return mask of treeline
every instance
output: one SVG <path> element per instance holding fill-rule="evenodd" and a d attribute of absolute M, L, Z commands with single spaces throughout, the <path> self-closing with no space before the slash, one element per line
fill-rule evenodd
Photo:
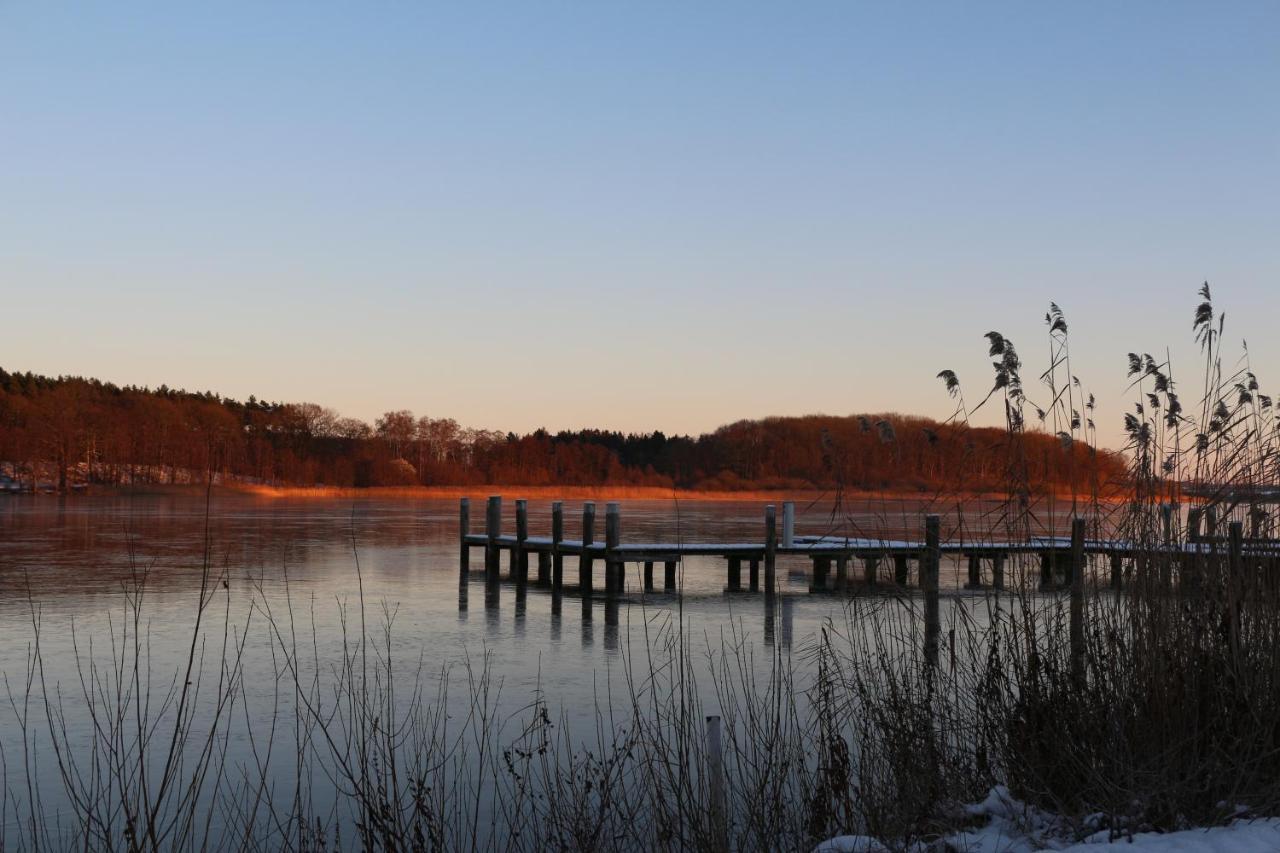
<path fill-rule="evenodd" d="M 0 370 L 0 462 L 17 479 L 33 488 L 42 483 L 64 490 L 80 485 L 243 481 L 277 485 L 379 486 L 504 484 L 517 485 L 628 485 L 734 490 L 776 488 L 930 489 L 935 488 L 996 489 L 1007 481 L 1011 460 L 1017 459 L 1021 477 L 1039 488 L 1086 488 L 1088 483 L 1123 479 L 1124 461 L 1116 455 L 1062 442 L 1045 433 L 1026 433 L 1014 454 L 1006 432 L 898 415 L 781 417 L 734 423 L 697 437 L 588 430 L 515 434 L 465 428 L 449 418 L 416 417 L 409 411 L 387 412 L 372 425 L 312 403 L 267 403 L 251 397 L 243 402 L 213 394 L 126 386 L 77 377 L 51 377 Z"/>

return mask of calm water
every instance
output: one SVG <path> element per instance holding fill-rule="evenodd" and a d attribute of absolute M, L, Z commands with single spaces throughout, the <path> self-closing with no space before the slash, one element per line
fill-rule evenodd
<path fill-rule="evenodd" d="M 32 497 L 0 498 L 0 668 L 12 690 L 21 687 L 38 623 L 46 683 L 73 697 L 68 723 L 73 735 L 88 735 L 88 723 L 75 715 L 74 691 L 90 657 L 105 660 L 125 625 L 125 591 L 145 576 L 142 629 L 149 638 L 154 672 L 173 673 L 189 646 L 205 558 L 227 586 L 215 590 L 214 641 L 225 617 L 245 648 L 247 725 L 267 724 L 278 689 L 279 657 L 272 654 L 266 614 L 283 623 L 290 617 L 323 668 L 340 660 L 343 641 L 340 613 L 347 605 L 352 625 L 361 600 L 371 626 L 392 620 L 392 655 L 406 676 L 486 656 L 502 685 L 503 707 L 514 713 L 538 690 L 571 719 L 595 707 L 604 688 L 619 678 L 624 657 L 642 648 L 658 626 L 681 617 L 693 636 L 716 642 L 731 631 L 752 646 L 799 654 L 825 620 L 841 617 L 841 603 L 833 597 L 808 595 L 807 559 L 780 558 L 778 575 L 783 594 L 771 609 L 760 595 L 726 595 L 724 560 L 692 557 L 681 566 L 683 595 L 642 594 L 638 566 L 628 566 L 627 595 L 617 604 L 566 595 L 557 609 L 549 592 L 531 586 L 524 596 L 505 583 L 496 597 L 486 597 L 480 573 L 459 582 L 456 500 L 294 500 L 220 495 L 211 500 L 184 496 L 86 496 L 67 499 Z M 758 541 L 763 539 L 763 502 L 622 502 L 624 541 Z M 877 501 L 848 508 L 833 520 L 830 505 L 800 506 L 796 532 L 919 538 L 924 512 L 941 510 L 919 502 Z M 531 535 L 548 533 L 550 502 L 530 501 Z M 943 527 L 980 526 L 987 508 L 974 504 L 966 520 L 951 512 Z M 0 728 L 0 744 L 11 757 L 22 746 L 13 725 Z M 566 537 L 577 537 L 580 505 L 566 502 Z M 960 566 L 943 565 L 943 585 L 959 586 Z M 566 557 L 565 579 L 576 579 L 576 560 Z M 473 518 L 483 515 L 483 495 L 473 498 Z M 506 501 L 507 529 L 511 529 L 512 501 Z M 471 566 L 482 568 L 481 552 L 475 550 Z M 602 567 L 597 561 L 597 590 L 603 587 Z"/>

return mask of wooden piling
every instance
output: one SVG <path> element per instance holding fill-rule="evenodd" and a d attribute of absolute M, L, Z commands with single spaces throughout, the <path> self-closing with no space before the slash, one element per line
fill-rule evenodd
<path fill-rule="evenodd" d="M 730 556 L 727 558 L 728 568 L 728 589 L 731 591 L 739 591 L 741 588 L 741 558 L 736 556 Z"/>
<path fill-rule="evenodd" d="M 1122 554 L 1118 551 L 1113 551 L 1110 555 L 1110 584 L 1112 589 L 1118 591 L 1122 589 L 1122 573 L 1123 561 Z"/>
<path fill-rule="evenodd" d="M 1039 553 L 1040 565 L 1040 588 L 1043 590 L 1049 590 L 1053 588 L 1055 584 L 1054 573 L 1054 566 L 1055 560 L 1053 550 L 1044 550 Z"/>
<path fill-rule="evenodd" d="M 673 560 L 666 560 L 664 563 L 664 590 L 668 592 L 675 591 L 677 580 L 677 561 Z"/>
<path fill-rule="evenodd" d="M 996 552 L 992 558 L 992 587 L 996 590 L 1003 590 L 1005 587 L 1005 563 L 1007 555 L 1003 552 Z"/>
<path fill-rule="evenodd" d="M 583 503 L 582 530 L 582 549 L 579 559 L 579 588 L 582 595 L 587 596 L 592 595 L 593 576 L 593 558 L 588 547 L 594 543 L 595 502 L 587 501 Z"/>
<path fill-rule="evenodd" d="M 724 768 L 720 716 L 706 716 L 707 775 L 712 836 L 712 848 L 717 851 L 729 851 Z"/>
<path fill-rule="evenodd" d="M 749 562 L 749 589 L 753 592 L 757 592 L 759 589 L 760 559 L 757 557 L 752 557 Z"/>
<path fill-rule="evenodd" d="M 813 591 L 825 591 L 827 588 L 827 578 L 830 572 L 831 558 L 823 556 L 818 556 L 813 558 L 812 587 Z"/>
<path fill-rule="evenodd" d="M 926 663 L 933 668 L 938 665 L 939 639 L 941 628 L 939 594 L 940 550 L 940 517 L 936 515 L 927 515 L 925 526 L 925 550 L 920 562 L 920 572 L 925 600 L 925 619 L 924 652 Z"/>
<path fill-rule="evenodd" d="M 651 560 L 645 560 L 643 566 L 643 583 L 645 592 L 652 592 L 654 589 L 654 562 Z"/>
<path fill-rule="evenodd" d="M 511 552 L 510 573 L 515 581 L 522 585 L 527 582 L 528 574 L 528 559 L 525 544 L 528 538 L 528 502 L 524 499 L 516 499 L 516 541 Z"/>
<path fill-rule="evenodd" d="M 983 588 L 981 565 L 981 555 L 976 552 L 971 552 L 967 555 L 968 571 L 967 581 L 965 585 L 966 589 L 974 590 Z"/>
<path fill-rule="evenodd" d="M 459 523 L 460 559 L 460 574 L 464 576 L 468 575 L 470 570 L 470 547 L 467 541 L 467 537 L 470 532 L 470 501 L 468 497 L 462 497 L 460 501 Z"/>
<path fill-rule="evenodd" d="M 538 564 L 537 571 L 537 584 L 544 587 L 551 585 L 552 569 L 552 554 L 548 551 L 539 551 L 537 555 Z"/>
<path fill-rule="evenodd" d="M 849 557 L 845 555 L 839 555 L 836 559 L 836 578 L 835 589 L 842 593 L 847 591 L 849 587 L 849 574 L 848 569 L 849 561 Z"/>
<path fill-rule="evenodd" d="M 788 548 L 793 547 L 794 543 L 795 521 L 795 506 L 794 502 L 783 502 L 782 541 L 782 546 Z"/>
<path fill-rule="evenodd" d="M 878 581 L 878 570 L 880 559 L 879 555 L 870 555 L 864 558 L 864 582 L 869 587 L 875 587 Z"/>
<path fill-rule="evenodd" d="M 621 540 L 620 505 L 616 502 L 609 502 L 606 506 L 606 527 L 605 531 L 606 541 L 606 593 L 613 595 L 621 594 L 624 580 L 623 571 L 623 565 L 617 557 L 615 552 Z"/>
<path fill-rule="evenodd" d="M 1070 633 L 1070 653 L 1072 677 L 1078 686 L 1083 686 L 1085 674 L 1084 592 L 1085 559 L 1084 548 L 1086 521 L 1082 518 L 1076 518 L 1072 520 L 1071 535 Z"/>
<path fill-rule="evenodd" d="M 558 501 L 552 503 L 552 585 L 554 590 L 559 591 L 563 588 L 563 555 L 560 549 L 560 545 L 563 540 L 563 503 Z"/>
<path fill-rule="evenodd" d="M 908 586 L 909 580 L 909 565 L 908 556 L 904 554 L 895 554 L 893 558 L 894 564 L 894 579 L 896 584 L 902 587 Z"/>
<path fill-rule="evenodd" d="M 1188 510 L 1187 522 L 1188 536 L 1188 541 L 1194 543 L 1199 542 L 1201 538 L 1201 525 L 1202 509 L 1198 507 L 1193 507 Z"/>
<path fill-rule="evenodd" d="M 1228 526 L 1228 574 L 1227 583 L 1228 627 L 1229 640 L 1234 662 L 1238 661 L 1241 648 L 1241 624 L 1240 620 L 1243 553 L 1243 524 L 1239 521 L 1231 521 Z"/>
<path fill-rule="evenodd" d="M 499 576 L 500 553 L 498 543 L 501 527 L 501 496 L 491 496 L 487 499 L 486 510 L 486 521 L 485 572 L 487 581 L 496 582 Z"/>
<path fill-rule="evenodd" d="M 776 593 L 776 551 L 777 547 L 776 508 L 772 503 L 765 507 L 765 587 L 766 595 L 772 595 Z M 794 504 L 791 512 L 794 516 Z"/>

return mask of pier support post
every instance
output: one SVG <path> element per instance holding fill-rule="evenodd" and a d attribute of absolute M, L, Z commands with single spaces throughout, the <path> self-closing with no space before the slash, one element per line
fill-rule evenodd
<path fill-rule="evenodd" d="M 1054 584 L 1054 552 L 1051 550 L 1044 550 L 1039 553 L 1040 563 L 1040 588 L 1043 590 L 1049 590 L 1053 588 Z"/>
<path fill-rule="evenodd" d="M 849 584 L 849 566 L 850 556 L 841 554 L 836 557 L 836 582 L 835 586 L 836 590 L 842 593 L 847 591 Z"/>
<path fill-rule="evenodd" d="M 470 530 L 470 501 L 468 497 L 462 497 L 460 501 L 459 526 L 460 536 L 460 574 L 465 577 L 469 574 L 470 566 L 470 547 L 467 541 Z"/>
<path fill-rule="evenodd" d="M 760 559 L 757 557 L 751 557 L 749 564 L 749 588 L 753 593 L 759 590 Z"/>
<path fill-rule="evenodd" d="M 864 565 L 864 582 L 869 587 L 874 587 L 878 582 L 878 571 L 880 560 L 880 555 L 870 555 L 865 558 Z"/>
<path fill-rule="evenodd" d="M 527 583 L 528 573 L 528 558 L 524 543 L 528 540 L 528 512 L 527 499 L 516 499 L 516 542 L 512 548 L 510 570 L 513 579 L 520 585 Z"/>
<path fill-rule="evenodd" d="M 592 595 L 593 575 L 593 559 L 589 548 L 594 542 L 595 503 L 587 500 L 583 505 L 582 530 L 582 548 L 579 558 L 579 587 L 581 595 L 588 596 Z"/>
<path fill-rule="evenodd" d="M 664 591 L 671 592 L 676 589 L 677 560 L 666 560 L 664 563 Z"/>
<path fill-rule="evenodd" d="M 552 544 L 552 586 L 555 591 L 560 591 L 563 586 L 563 555 L 560 549 L 560 544 L 563 540 L 563 503 L 558 501 L 552 503 L 552 528 L 551 532 Z"/>
<path fill-rule="evenodd" d="M 1005 569 L 1006 553 L 1002 552 L 998 552 L 992 556 L 992 585 L 995 590 L 1003 590 L 1005 587 Z"/>
<path fill-rule="evenodd" d="M 728 589 L 731 591 L 739 591 L 741 588 L 741 558 L 736 556 L 731 556 L 727 558 L 728 566 Z"/>
<path fill-rule="evenodd" d="M 894 578 L 897 585 L 904 587 L 908 585 L 909 581 L 909 561 L 907 555 L 903 554 L 895 554 L 893 558 L 894 566 Z"/>
<path fill-rule="evenodd" d="M 1083 686 L 1085 675 L 1084 593 L 1084 545 L 1086 521 L 1082 518 L 1076 518 L 1072 520 L 1071 535 L 1070 623 L 1070 654 L 1072 678 L 1078 686 Z"/>
<path fill-rule="evenodd" d="M 777 546 L 776 511 L 775 505 L 771 504 L 765 507 L 765 589 L 766 595 L 772 595 L 776 593 L 776 550 Z"/>
<path fill-rule="evenodd" d="M 925 600 L 925 622 L 924 653 L 927 664 L 932 667 L 937 667 L 939 652 L 939 639 L 941 630 L 939 592 L 940 550 L 940 517 L 936 515 L 927 515 L 925 526 L 925 550 L 920 563 L 920 572 Z"/>
<path fill-rule="evenodd" d="M 967 555 L 968 569 L 968 576 L 965 588 L 972 590 L 983 588 L 981 564 L 981 555 L 976 552 L 971 552 Z"/>
<path fill-rule="evenodd" d="M 1188 510 L 1187 523 L 1187 537 L 1189 542 L 1194 543 L 1198 542 L 1201 537 L 1201 525 L 1202 509 L 1199 507 L 1193 507 Z"/>
<path fill-rule="evenodd" d="M 491 496 L 487 499 L 486 510 L 486 527 L 485 565 L 486 581 L 495 582 L 499 579 L 500 552 L 497 539 L 500 535 L 501 521 L 501 496 Z"/>
<path fill-rule="evenodd" d="M 654 562 L 651 560 L 645 560 L 643 567 L 643 583 L 645 592 L 652 592 L 654 589 Z"/>
<path fill-rule="evenodd" d="M 782 539 L 782 543 L 783 547 L 789 548 L 794 546 L 795 521 L 795 506 L 794 502 L 783 502 Z"/>
<path fill-rule="evenodd" d="M 539 551 L 537 557 L 538 562 L 537 573 L 537 584 L 540 586 L 549 586 L 551 582 L 552 570 L 552 556 L 550 552 L 546 551 Z"/>
<path fill-rule="evenodd" d="M 609 502 L 606 506 L 606 527 L 605 531 L 606 541 L 606 592 L 610 595 L 616 595 L 621 594 L 624 580 L 623 571 L 623 565 L 619 560 L 615 552 L 620 543 L 621 534 L 620 505 L 616 502 Z"/>
<path fill-rule="evenodd" d="M 812 584 L 812 591 L 824 591 L 828 588 L 827 579 L 830 572 L 831 562 L 831 557 L 827 556 L 814 556 L 813 561 Z"/>
<path fill-rule="evenodd" d="M 1112 589 L 1117 591 L 1121 590 L 1122 584 L 1122 554 L 1118 551 L 1113 551 L 1110 555 L 1110 585 Z"/>

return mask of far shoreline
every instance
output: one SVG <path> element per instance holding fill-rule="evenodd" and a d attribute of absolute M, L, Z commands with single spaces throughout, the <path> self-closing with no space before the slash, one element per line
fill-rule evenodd
<path fill-rule="evenodd" d="M 497 494 L 505 499 L 572 500 L 704 501 L 708 502 L 813 501 L 832 500 L 838 492 L 835 488 L 713 490 L 626 485 L 608 486 L 567 485 L 563 486 L 497 484 L 421 486 L 340 487 L 332 486 L 274 486 L 244 483 L 231 483 L 218 485 L 184 484 L 95 485 L 78 493 L 82 495 L 161 496 L 202 496 L 211 491 L 214 496 L 245 496 L 272 499 L 355 500 L 434 500 L 489 497 Z M 891 501 L 968 500 L 1001 501 L 1008 499 L 1008 493 L 988 490 L 963 490 L 890 488 L 873 490 L 845 488 L 842 493 L 845 500 L 886 500 Z M 1051 499 L 1089 501 L 1091 495 L 1066 492 L 1036 492 L 1032 501 Z M 1114 503 L 1118 496 L 1099 496 L 1099 502 Z"/>

